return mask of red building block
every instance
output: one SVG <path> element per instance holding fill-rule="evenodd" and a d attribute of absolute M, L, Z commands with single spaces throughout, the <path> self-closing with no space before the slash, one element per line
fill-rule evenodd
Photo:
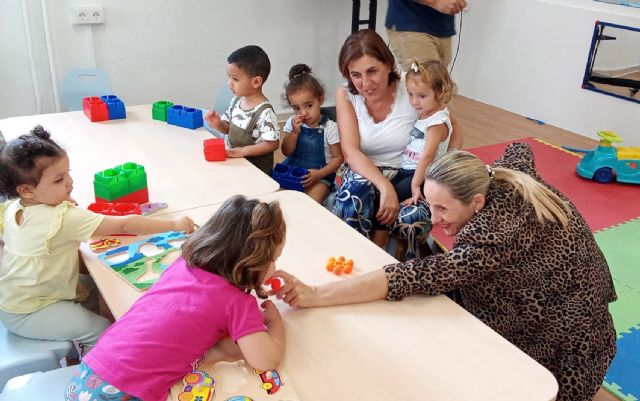
<path fill-rule="evenodd" d="M 226 160 L 226 152 L 225 147 L 224 140 L 219 138 L 208 139 L 203 142 L 205 160 L 209 161 L 222 161 Z"/>
<path fill-rule="evenodd" d="M 136 191 L 124 196 L 114 199 L 111 201 L 101 198 L 97 196 L 95 197 L 96 203 L 132 203 L 143 204 L 149 202 L 148 187 L 140 190 Z"/>
<path fill-rule="evenodd" d="M 96 213 L 105 214 L 103 215 L 121 216 L 133 214 L 141 215 L 140 205 L 136 203 L 121 203 L 99 202 L 89 204 L 88 209 Z"/>
<path fill-rule="evenodd" d="M 83 99 L 83 111 L 86 116 L 93 122 L 104 121 L 109 120 L 108 108 L 105 102 L 99 97 L 87 97 Z"/>

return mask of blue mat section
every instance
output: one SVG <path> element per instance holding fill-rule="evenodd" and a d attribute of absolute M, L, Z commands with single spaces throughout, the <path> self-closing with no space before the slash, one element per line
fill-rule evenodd
<path fill-rule="evenodd" d="M 640 329 L 634 327 L 627 332 L 621 333 L 621 337 L 617 340 L 617 354 L 609 368 L 605 377 L 605 381 L 608 385 L 608 389 L 621 399 L 627 401 L 635 401 L 639 399 L 633 395 L 640 395 L 640 363 L 637 357 L 640 353 Z"/>

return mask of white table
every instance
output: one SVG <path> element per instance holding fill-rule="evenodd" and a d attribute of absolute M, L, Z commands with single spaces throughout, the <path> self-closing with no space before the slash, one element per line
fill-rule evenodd
<path fill-rule="evenodd" d="M 230 196 L 236 194 L 255 196 L 276 191 L 280 187 L 277 183 L 243 158 L 229 159 L 223 162 L 208 162 L 204 159 L 202 141 L 213 137 L 203 128 L 191 130 L 151 119 L 151 105 L 127 107 L 127 119 L 92 123 L 81 111 L 8 118 L 0 121 L 0 128 L 7 140 L 29 132 L 36 125 L 41 125 L 52 134 L 52 138 L 68 152 L 74 180 L 73 198 L 83 207 L 94 201 L 93 176 L 96 172 L 130 161 L 143 165 L 147 175 L 150 202 L 166 202 L 170 206 L 157 214 L 162 214 L 222 202 Z"/>
<path fill-rule="evenodd" d="M 348 400 L 386 401 L 390 400 L 505 401 L 547 401 L 555 399 L 558 387 L 552 374 L 517 348 L 446 297 L 413 296 L 399 302 L 380 301 L 366 304 L 310 309 L 293 309 L 280 302 L 276 302 L 285 320 L 287 335 L 287 348 L 282 366 L 293 381 L 300 398 L 305 401 Z M 308 283 L 317 284 L 346 279 L 326 271 L 324 267 L 328 257 L 342 255 L 355 261 L 354 275 L 375 270 L 395 260 L 305 195 L 297 192 L 286 191 L 260 196 L 263 201 L 279 200 L 285 213 L 287 224 L 287 243 L 277 265 Z M 83 252 L 86 264 L 115 316 L 120 317 L 142 293 L 136 291 L 100 262 L 85 246 Z M 220 205 L 190 209 L 186 212 L 199 224 L 204 223 Z"/>

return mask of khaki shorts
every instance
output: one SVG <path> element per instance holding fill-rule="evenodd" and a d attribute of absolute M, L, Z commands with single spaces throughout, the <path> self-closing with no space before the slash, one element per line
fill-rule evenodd
<path fill-rule="evenodd" d="M 395 57 L 397 62 L 405 73 L 409 68 L 411 63 L 410 59 L 414 58 L 421 62 L 432 60 L 440 60 L 447 68 L 451 61 L 451 47 L 452 41 L 451 37 L 440 38 L 426 33 L 403 31 L 397 31 L 393 28 L 387 30 L 389 41 L 389 46 Z"/>

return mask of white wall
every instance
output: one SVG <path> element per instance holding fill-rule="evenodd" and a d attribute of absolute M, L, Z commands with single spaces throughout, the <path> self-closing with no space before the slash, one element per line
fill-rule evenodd
<path fill-rule="evenodd" d="M 308 63 L 327 86 L 327 101 L 333 103 L 336 88 L 342 80 L 337 68 L 337 55 L 341 45 L 350 32 L 352 2 L 348 0 L 244 0 L 230 1 L 192 0 L 188 1 L 156 0 L 121 1 L 117 0 L 76 0 L 70 1 L 40 0 L 25 0 L 31 33 L 41 106 L 38 110 L 32 83 L 21 5 L 19 0 L 0 0 L 0 91 L 0 118 L 56 111 L 48 64 L 41 4 L 45 4 L 52 46 L 56 81 L 59 87 L 65 72 L 70 68 L 98 67 L 107 70 L 114 92 L 128 104 L 143 104 L 164 99 L 191 106 L 212 108 L 219 88 L 226 83 L 226 57 L 234 50 L 247 44 L 258 44 L 268 53 L 272 64 L 272 72 L 264 88 L 277 110 L 282 108 L 280 96 L 289 66 L 299 62 Z M 105 8 L 106 23 L 92 26 L 71 25 L 71 5 L 101 5 Z M 378 7 L 378 30 L 382 31 L 387 2 L 380 0 Z M 364 0 L 361 12 L 363 18 L 368 15 L 368 3 Z"/>
<path fill-rule="evenodd" d="M 581 85 L 595 21 L 599 20 L 624 25 L 640 27 L 640 9 L 585 0 L 470 0 L 470 10 L 463 15 L 463 27 L 460 57 L 453 73 L 463 95 L 590 137 L 595 138 L 597 130 L 613 130 L 622 136 L 625 145 L 640 146 L 640 104 L 581 89 Z"/>

